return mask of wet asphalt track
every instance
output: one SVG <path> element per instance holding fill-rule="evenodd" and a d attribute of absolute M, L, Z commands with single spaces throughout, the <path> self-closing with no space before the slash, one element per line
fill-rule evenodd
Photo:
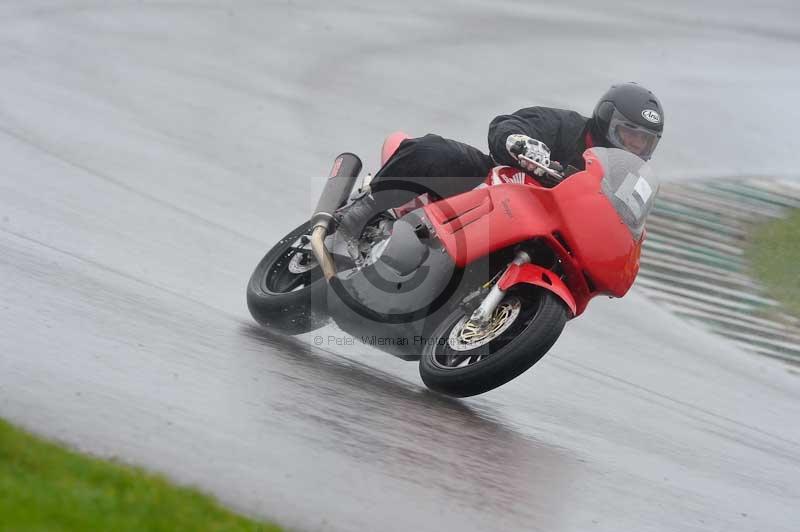
<path fill-rule="evenodd" d="M 792 1 L 697 8 L 687 1 L 654 8 L 617 0 L 608 8 L 595 3 L 413 2 L 398 3 L 245 2 L 5 2 L 0 11 L 0 416 L 92 452 L 143 464 L 212 492 L 234 507 L 305 530 L 797 530 L 800 517 L 800 379 L 779 362 L 753 357 L 678 320 L 634 291 L 622 301 L 594 301 L 535 370 L 486 396 L 460 401 L 438 397 L 422 388 L 415 366 L 361 347 L 336 346 L 325 329 L 320 348 L 312 337 L 286 338 L 253 327 L 244 304 L 244 283 L 268 246 L 306 217 L 333 156 L 341 150 L 356 150 L 374 170 L 382 135 L 397 127 L 419 134 L 434 131 L 483 146 L 489 118 L 532 103 L 575 107 L 588 114 L 596 96 L 614 80 L 636 78 L 656 89 L 667 110 L 667 134 L 658 156 L 669 178 L 793 171 L 800 41 Z"/>

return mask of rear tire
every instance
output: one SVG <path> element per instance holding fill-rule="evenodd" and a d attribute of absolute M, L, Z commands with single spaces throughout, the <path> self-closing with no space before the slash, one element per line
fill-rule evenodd
<path fill-rule="evenodd" d="M 467 329 L 462 322 L 466 320 L 464 310 L 457 309 L 441 322 L 427 338 L 419 366 L 421 377 L 426 386 L 435 391 L 452 396 L 465 397 L 480 394 L 500 386 L 520 375 L 543 357 L 558 338 L 568 318 L 568 310 L 562 301 L 549 290 L 523 285 L 511 289 L 495 313 L 504 311 L 512 323 L 498 326 L 496 336 L 488 335 L 483 346 L 476 340 L 473 347 L 462 340 Z"/>
<path fill-rule="evenodd" d="M 259 324 L 285 334 L 296 335 L 317 329 L 325 325 L 329 319 L 326 308 L 325 301 L 327 287 L 320 268 L 310 251 L 298 251 L 302 248 L 300 240 L 304 235 L 309 235 L 311 228 L 311 222 L 306 222 L 287 235 L 270 250 L 260 262 L 251 276 L 247 288 L 247 302 L 250 313 Z"/>

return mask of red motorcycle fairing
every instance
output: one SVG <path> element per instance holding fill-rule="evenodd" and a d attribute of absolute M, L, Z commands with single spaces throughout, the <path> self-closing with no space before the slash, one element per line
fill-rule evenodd
<path fill-rule="evenodd" d="M 592 297 L 603 294 L 621 298 L 628 291 L 638 273 L 642 239 L 637 242 L 600 187 L 604 171 L 598 159 L 589 150 L 585 155 L 587 169 L 571 176 L 554 188 L 545 188 L 537 185 L 506 183 L 475 190 L 430 204 L 424 208 L 438 236 L 458 267 L 463 267 L 488 254 L 527 240 L 539 239 L 545 242 L 561 260 L 566 277 L 565 284 L 572 298 L 567 297 L 560 285 L 541 283 L 541 271 L 528 268 L 515 273 L 515 281 L 536 284 L 553 291 L 573 310 L 573 316 L 581 315 Z"/>

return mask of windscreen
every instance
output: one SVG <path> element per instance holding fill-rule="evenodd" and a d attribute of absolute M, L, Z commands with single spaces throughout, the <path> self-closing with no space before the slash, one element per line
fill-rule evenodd
<path fill-rule="evenodd" d="M 644 230 L 646 218 L 653 206 L 660 183 L 653 173 L 649 164 L 639 157 L 624 150 L 613 148 L 591 148 L 592 151 L 601 163 L 604 170 L 604 176 L 601 183 L 602 191 L 612 204 L 636 240 L 640 239 Z"/>

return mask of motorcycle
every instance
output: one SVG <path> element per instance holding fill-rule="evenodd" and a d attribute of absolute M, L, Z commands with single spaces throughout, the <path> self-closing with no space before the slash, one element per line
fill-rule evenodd
<path fill-rule="evenodd" d="M 356 238 L 341 236 L 336 217 L 363 193 L 379 194 L 382 185 L 399 186 L 396 182 L 365 177 L 359 188 L 355 186 L 362 165 L 357 156 L 346 152 L 337 157 L 314 214 L 275 245 L 255 268 L 247 287 L 247 305 L 254 319 L 267 328 L 294 335 L 313 331 L 332 321 L 350 337 L 406 360 L 419 361 L 420 376 L 427 387 L 443 394 L 464 397 L 487 392 L 517 377 L 541 359 L 558 339 L 567 321 L 583 314 L 590 299 L 601 295 L 624 297 L 637 276 L 647 217 L 660 185 L 645 161 L 622 149 L 593 147 L 584 151 L 585 169 L 561 171 L 519 156 L 556 180 L 556 186 L 546 187 L 532 174 L 509 166 L 496 166 L 479 185 L 443 198 L 433 190 L 422 191 L 409 203 L 374 215 Z M 380 160 L 383 165 L 407 136 L 399 132 L 386 139 Z"/>

